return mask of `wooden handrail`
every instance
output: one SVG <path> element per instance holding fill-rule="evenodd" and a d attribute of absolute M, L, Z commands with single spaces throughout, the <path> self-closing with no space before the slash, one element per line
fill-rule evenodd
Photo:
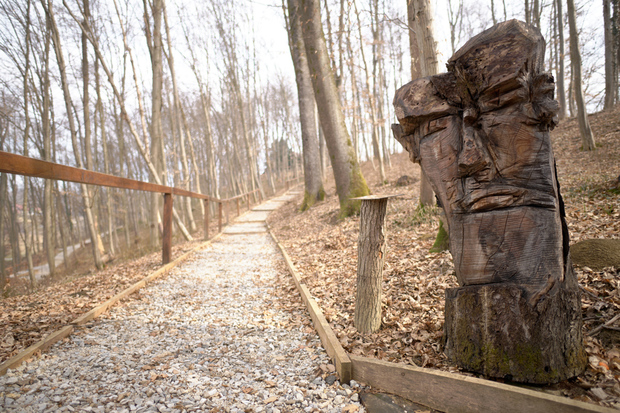
<path fill-rule="evenodd" d="M 55 163 L 27 157 L 7 152 L 0 151 L 0 172 L 15 174 L 33 177 L 66 181 L 77 183 L 117 188 L 161 193 L 165 195 L 164 216 L 164 232 L 162 242 L 162 258 L 163 264 L 169 263 L 171 258 L 172 206 L 172 195 L 185 196 L 204 200 L 205 206 L 205 239 L 208 239 L 209 231 L 209 201 L 218 202 L 218 230 L 222 232 L 222 203 L 248 197 L 248 210 L 250 206 L 250 195 L 259 191 L 259 189 L 225 199 L 220 199 L 179 188 L 145 182 L 63 165 Z"/>
<path fill-rule="evenodd" d="M 77 168 L 0 151 L 0 172 L 16 174 L 40 178 L 60 180 L 78 183 L 125 189 L 164 193 L 202 199 L 209 199 L 217 202 L 221 200 L 206 195 L 193 192 L 178 188 L 119 177 L 112 175 Z"/>

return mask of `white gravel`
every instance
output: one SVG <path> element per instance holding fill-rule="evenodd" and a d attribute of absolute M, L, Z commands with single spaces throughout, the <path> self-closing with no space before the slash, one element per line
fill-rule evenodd
<path fill-rule="evenodd" d="M 324 379 L 326 369 L 333 369 L 317 335 L 300 322 L 310 317 L 304 308 L 285 310 L 276 306 L 276 289 L 281 288 L 279 277 L 289 277 L 281 263 L 282 259 L 269 235 L 265 233 L 240 235 L 225 235 L 159 281 L 147 287 L 87 326 L 79 328 L 74 334 L 39 357 L 0 377 L 0 410 L 22 412 L 62 411 L 125 412 L 221 411 L 226 412 L 363 412 L 358 395 L 359 385 L 328 384 Z"/>

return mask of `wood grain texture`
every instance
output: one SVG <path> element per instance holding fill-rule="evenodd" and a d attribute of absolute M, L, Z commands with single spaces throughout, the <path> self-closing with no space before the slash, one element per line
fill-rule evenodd
<path fill-rule="evenodd" d="M 383 270 L 386 252 L 385 221 L 388 198 L 380 199 L 363 199 L 360 211 L 360 227 L 358 241 L 358 254 L 357 283 L 355 303 L 354 324 L 358 331 L 362 333 L 374 333 L 381 327 L 382 313 L 381 309 Z"/>
<path fill-rule="evenodd" d="M 420 163 L 443 207 L 450 236 L 449 248 L 454 260 L 456 276 L 461 287 L 446 297 L 446 352 L 454 363 L 465 369 L 497 377 L 510 376 L 514 382 L 551 383 L 579 374 L 586 366 L 581 335 L 571 331 L 581 329 L 580 294 L 568 253 L 568 234 L 549 133 L 555 125 L 559 106 L 553 97 L 554 87 L 553 77 L 544 72 L 544 40 L 539 30 L 515 19 L 495 25 L 471 39 L 448 60 L 448 73 L 415 80 L 397 91 L 394 102 L 399 125 L 393 127 L 394 135 L 410 154 L 412 161 Z M 490 287 L 499 300 L 487 299 Z M 505 302 L 511 302 L 513 311 L 505 310 Z M 540 331 L 541 326 L 546 326 L 550 331 Z M 486 331 L 481 336 L 473 330 Z"/>
<path fill-rule="evenodd" d="M 544 413 L 551 412 L 574 413 L 607 413 L 618 412 L 615 410 L 519 387 L 435 370 L 425 369 L 414 366 L 407 366 L 351 355 L 352 369 L 352 379 L 371 386 L 374 389 L 386 391 L 443 412 L 469 413 L 490 412 L 515 413 Z"/>

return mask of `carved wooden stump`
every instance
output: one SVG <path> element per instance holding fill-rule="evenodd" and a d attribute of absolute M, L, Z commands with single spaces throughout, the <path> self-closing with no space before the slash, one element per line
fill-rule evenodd
<path fill-rule="evenodd" d="M 498 24 L 474 37 L 450 58 L 447 73 L 414 80 L 397 91 L 393 102 L 399 125 L 393 125 L 394 136 L 408 151 L 412 161 L 420 163 L 444 210 L 450 237 L 449 245 L 460 287 L 446 291 L 445 350 L 450 359 L 462 368 L 492 376 L 532 383 L 551 383 L 577 375 L 585 368 L 586 360 L 582 342 L 580 292 L 570 261 L 568 232 L 549 133 L 556 123 L 558 104 L 553 98 L 554 85 L 552 76 L 543 72 L 545 42 L 538 30 L 519 21 L 513 20 Z"/>

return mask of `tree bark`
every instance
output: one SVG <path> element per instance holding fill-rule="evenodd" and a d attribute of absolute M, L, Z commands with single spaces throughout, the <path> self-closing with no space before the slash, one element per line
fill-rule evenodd
<path fill-rule="evenodd" d="M 23 83 L 24 113 L 24 119 L 25 123 L 23 141 L 23 150 L 24 156 L 29 156 L 28 151 L 31 124 L 30 120 L 29 111 L 30 104 L 29 100 L 30 89 L 28 80 L 30 75 L 30 49 L 31 35 L 30 31 L 31 27 L 30 13 L 31 9 L 31 1 L 27 0 L 26 28 L 25 49 L 25 63 Z M 33 269 L 32 248 L 32 238 L 30 233 L 28 224 L 29 218 L 28 191 L 30 179 L 24 175 L 23 180 L 23 200 L 22 211 L 23 221 L 24 243 L 31 289 L 34 289 L 36 282 Z M 49 66 L 49 30 L 46 34 L 46 41 L 44 55 L 44 98 L 43 111 L 49 110 L 49 73 L 47 69 Z M 45 136 L 45 130 L 49 131 L 49 113 L 43 113 L 44 145 L 46 150 L 48 149 L 46 143 L 50 136 Z M 47 217 L 49 204 L 44 205 L 44 216 Z M 50 263 L 50 273 L 53 277 L 53 263 Z M 47 196 L 48 179 L 45 182 Z"/>
<path fill-rule="evenodd" d="M 414 72 L 414 68 L 412 64 L 412 80 L 421 77 L 431 76 L 437 74 L 437 59 L 436 46 L 433 31 L 433 22 L 429 0 L 408 0 L 408 22 L 413 25 L 413 31 L 416 44 L 414 48 L 412 38 L 411 27 L 410 29 L 410 44 L 412 56 L 417 50 L 419 58 L 419 71 Z M 433 190 L 423 170 L 420 173 L 420 205 L 427 206 L 431 206 L 435 204 L 435 199 Z M 413 75 L 420 73 L 417 77 Z"/>
<path fill-rule="evenodd" d="M 380 184 L 383 185 L 386 181 L 384 164 L 379 141 L 376 96 L 376 75 L 373 82 L 374 87 L 371 87 L 371 77 L 365 56 L 364 50 L 363 39 L 361 28 L 362 24 L 356 2 L 353 2 L 358 22 L 358 31 L 360 42 L 360 48 L 359 50 L 366 77 L 366 93 L 368 97 L 369 110 L 371 117 L 371 133 L 374 156 L 379 165 L 380 179 Z M 376 44 L 378 41 L 377 28 L 373 28 L 373 61 L 376 61 Z"/>
<path fill-rule="evenodd" d="M 301 206 L 301 211 L 306 210 L 313 206 L 315 202 L 323 200 L 325 195 L 322 181 L 318 138 L 317 133 L 315 113 L 315 103 L 312 82 L 309 70 L 301 27 L 299 4 L 298 0 L 288 0 L 289 18 L 289 38 L 290 50 L 295 70 L 302 137 L 304 177 L 305 190 L 304 199 Z"/>
<path fill-rule="evenodd" d="M 307 57 L 322 128 L 325 134 L 340 203 L 341 216 L 348 216 L 359 211 L 360 202 L 349 199 L 369 194 L 369 190 L 356 158 L 345 122 L 333 73 L 331 68 L 322 27 L 318 0 L 300 0 L 302 30 Z"/>
<path fill-rule="evenodd" d="M 557 8 L 557 25 L 559 49 L 559 54 L 557 55 L 558 63 L 557 81 L 556 85 L 557 91 L 557 98 L 559 102 L 559 111 L 558 116 L 560 120 L 564 119 L 567 113 L 567 109 L 565 87 L 564 59 L 565 55 L 564 44 L 564 26 L 563 19 L 562 0 L 555 0 Z"/>
<path fill-rule="evenodd" d="M 168 48 L 167 58 L 173 89 L 173 108 L 171 116 L 175 116 L 176 120 L 179 137 L 179 142 L 181 157 L 181 164 L 183 171 L 183 176 L 182 187 L 191 191 L 191 178 L 187 153 L 186 148 L 186 141 L 189 131 L 183 122 L 182 109 L 182 103 L 180 99 L 178 90 L 171 37 L 167 17 L 167 12 L 164 1 L 162 0 L 163 6 L 163 16 Z M 190 197 L 184 197 L 183 201 L 191 232 L 195 232 L 197 228 L 193 215 Z"/>
<path fill-rule="evenodd" d="M 615 40 L 612 26 L 611 11 L 611 0 L 603 0 L 604 42 L 605 40 L 605 91 L 604 110 L 608 110 L 612 109 L 615 103 L 615 98 L 617 91 L 617 74 L 615 68 L 617 50 L 615 48 Z"/>
<path fill-rule="evenodd" d="M 582 149 L 588 151 L 596 149 L 595 141 L 592 133 L 587 115 L 582 84 L 582 73 L 581 56 L 579 48 L 579 43 L 574 0 L 567 0 L 567 10 L 570 34 L 570 50 L 574 87 L 574 91 L 577 108 L 577 114 L 582 143 Z"/>
<path fill-rule="evenodd" d="M 73 105 L 69 89 L 66 71 L 66 66 L 63 55 L 59 32 L 56 24 L 51 2 L 44 0 L 40 0 L 45 10 L 51 26 L 52 38 L 61 77 L 61 82 L 71 137 L 73 147 L 73 151 L 77 166 L 83 169 L 83 163 L 80 155 L 74 117 L 71 115 L 73 111 Z M 94 262 L 97 269 L 103 268 L 103 264 L 97 242 L 98 236 L 91 208 L 92 202 L 87 185 L 82 184 L 80 185 L 88 229 L 91 240 L 91 244 Z"/>
<path fill-rule="evenodd" d="M 373 333 L 379 330 L 381 323 L 381 306 L 383 271 L 386 249 L 385 232 L 384 228 L 388 198 L 362 200 L 360 215 L 360 228 L 358 244 L 358 258 L 357 281 L 354 322 L 356 329 L 362 333 Z"/>

